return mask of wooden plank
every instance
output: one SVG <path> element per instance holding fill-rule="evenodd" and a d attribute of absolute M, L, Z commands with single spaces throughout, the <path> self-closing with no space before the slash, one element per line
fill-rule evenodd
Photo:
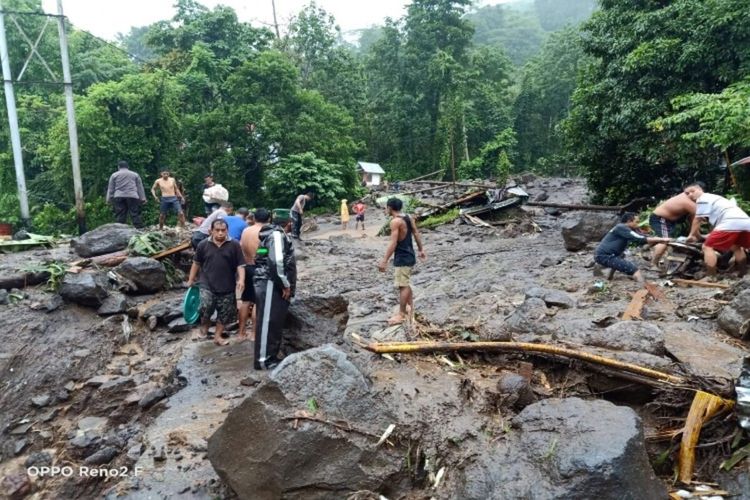
<path fill-rule="evenodd" d="M 173 254 L 189 249 L 191 246 L 191 241 L 186 241 L 176 246 L 158 253 L 152 256 L 151 258 L 156 259 L 160 259 Z"/>
<path fill-rule="evenodd" d="M 641 314 L 649 294 L 649 291 L 645 288 L 643 288 L 634 293 L 631 301 L 623 313 L 622 320 L 642 319 Z"/>
<path fill-rule="evenodd" d="M 646 282 L 644 286 L 648 291 L 653 298 L 658 301 L 665 301 L 667 298 L 663 291 L 654 283 Z"/>
<path fill-rule="evenodd" d="M 470 215 L 467 214 L 463 217 L 465 217 L 471 222 L 475 225 L 490 228 L 492 229 L 494 227 L 482 220 L 477 217 Z"/>
<path fill-rule="evenodd" d="M 730 288 L 730 285 L 723 283 L 716 283 L 685 279 L 673 278 L 671 281 L 678 285 L 685 286 L 694 286 L 706 288 L 726 289 Z"/>

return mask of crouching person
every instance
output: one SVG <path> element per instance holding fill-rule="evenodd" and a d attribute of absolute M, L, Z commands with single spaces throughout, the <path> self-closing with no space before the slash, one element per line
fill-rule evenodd
<path fill-rule="evenodd" d="M 222 340 L 222 334 L 226 326 L 235 321 L 237 308 L 236 297 L 240 297 L 244 289 L 245 279 L 245 260 L 239 243 L 229 238 L 227 223 L 222 219 L 214 219 L 211 225 L 209 238 L 203 240 L 197 246 L 187 285 L 192 287 L 200 271 L 200 298 L 201 330 L 204 337 L 208 336 L 211 315 L 217 310 L 217 320 L 214 338 L 214 343 L 218 345 L 225 345 L 229 342 Z"/>
<path fill-rule="evenodd" d="M 256 310 L 255 333 L 255 352 L 254 369 L 273 369 L 279 362 L 279 353 L 282 342 L 282 332 L 291 299 L 294 295 L 296 286 L 296 264 L 292 239 L 279 227 L 272 223 L 263 225 L 258 234 L 260 243 L 255 256 L 255 266 L 253 282 L 255 290 Z"/>
<path fill-rule="evenodd" d="M 638 218 L 634 213 L 626 212 L 620 217 L 620 222 L 607 233 L 598 246 L 595 252 L 595 262 L 603 266 L 626 274 L 634 278 L 640 283 L 644 282 L 642 274 L 635 264 L 623 258 L 623 254 L 629 242 L 640 244 L 668 243 L 671 238 L 659 237 L 648 237 L 637 232 L 638 224 Z"/>

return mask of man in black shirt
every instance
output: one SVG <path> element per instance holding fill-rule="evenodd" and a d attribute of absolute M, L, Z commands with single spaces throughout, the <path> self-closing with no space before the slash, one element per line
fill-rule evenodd
<path fill-rule="evenodd" d="M 245 260 L 239 243 L 235 240 L 228 238 L 228 228 L 226 222 L 222 219 L 218 218 L 211 223 L 211 235 L 197 246 L 187 285 L 191 287 L 200 271 L 201 332 L 207 337 L 211 316 L 216 309 L 218 317 L 214 339 L 214 343 L 218 345 L 225 345 L 229 342 L 224 341 L 221 336 L 226 325 L 234 321 L 237 309 L 237 303 L 244 289 L 245 277 Z"/>
<path fill-rule="evenodd" d="M 668 243 L 672 239 L 661 237 L 649 237 L 637 232 L 638 224 L 637 216 L 631 212 L 626 212 L 620 217 L 620 222 L 607 233 L 598 246 L 595 252 L 595 262 L 605 267 L 619 271 L 633 277 L 641 284 L 644 280 L 641 273 L 635 264 L 626 260 L 622 256 L 629 242 L 644 244 Z"/>

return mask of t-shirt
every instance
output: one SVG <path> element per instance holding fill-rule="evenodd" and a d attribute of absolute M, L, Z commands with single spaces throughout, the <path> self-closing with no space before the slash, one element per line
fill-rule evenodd
<path fill-rule="evenodd" d="M 361 203 L 356 203 L 353 208 L 355 213 L 359 215 L 365 213 L 366 206 L 365 205 Z"/>
<path fill-rule="evenodd" d="M 248 227 L 247 223 L 243 217 L 235 215 L 229 215 L 224 217 L 228 227 L 228 232 L 230 237 L 235 240 L 240 240 L 243 230 Z"/>
<path fill-rule="evenodd" d="M 299 195 L 296 199 L 291 209 L 291 211 L 302 213 L 297 210 L 297 206 L 299 206 L 302 211 L 304 211 L 307 199 L 305 195 Z"/>
<path fill-rule="evenodd" d="M 198 244 L 193 260 L 201 266 L 199 284 L 217 294 L 226 294 L 234 292 L 236 284 L 236 278 L 237 268 L 245 264 L 245 260 L 239 243 L 234 240 L 226 240 L 220 247 L 215 244 L 212 238 L 208 238 Z"/>
<path fill-rule="evenodd" d="M 647 241 L 647 237 L 634 231 L 624 223 L 620 223 L 615 226 L 607 233 L 598 246 L 595 252 L 596 255 L 619 256 L 624 252 L 629 242 L 635 242 L 644 245 Z"/>
<path fill-rule="evenodd" d="M 735 201 L 727 199 L 721 196 L 709 193 L 704 193 L 696 200 L 696 217 L 703 217 L 708 218 L 709 222 L 715 230 L 726 231 L 750 231 L 750 218 L 742 209 L 737 206 Z"/>
<path fill-rule="evenodd" d="M 210 234 L 211 225 L 213 221 L 219 218 L 225 219 L 228 215 L 226 211 L 220 208 L 211 213 L 208 217 L 206 217 L 199 227 L 198 231 L 204 234 Z"/>

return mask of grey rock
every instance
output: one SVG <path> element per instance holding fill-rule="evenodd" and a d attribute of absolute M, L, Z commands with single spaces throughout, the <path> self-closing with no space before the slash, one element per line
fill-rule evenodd
<path fill-rule="evenodd" d="M 85 417 L 80 419 L 77 424 L 77 428 L 82 431 L 95 431 L 101 433 L 105 428 L 107 424 L 107 419 L 102 417 L 97 417 L 91 416 L 89 417 Z"/>
<path fill-rule="evenodd" d="M 77 274 L 66 274 L 63 280 L 60 290 L 60 294 L 65 300 L 83 305 L 95 307 L 100 307 L 108 295 L 106 280 L 98 274 L 84 272 Z"/>
<path fill-rule="evenodd" d="M 740 338 L 745 338 L 750 328 L 750 298 L 750 289 L 745 288 L 736 295 L 729 304 L 724 307 L 717 318 L 719 326 L 725 331 L 731 335 Z"/>
<path fill-rule="evenodd" d="M 179 333 L 186 332 L 192 329 L 194 325 L 188 323 L 182 318 L 176 318 L 169 322 L 168 327 L 168 331 L 171 333 Z"/>
<path fill-rule="evenodd" d="M 638 321 L 622 321 L 613 324 L 603 329 L 598 329 L 587 333 L 585 343 L 591 345 L 614 350 L 640 352 L 661 356 L 665 355 L 665 341 L 664 334 L 659 327 L 650 323 Z"/>
<path fill-rule="evenodd" d="M 59 295 L 55 294 L 48 299 L 44 304 L 44 307 L 47 313 L 52 312 L 60 308 L 64 303 L 63 298 Z"/>
<path fill-rule="evenodd" d="M 146 394 L 138 403 L 139 406 L 144 409 L 147 409 L 168 396 L 167 392 L 164 388 L 160 388 L 152 391 Z"/>
<path fill-rule="evenodd" d="M 609 230 L 617 224 L 617 217 L 611 214 L 592 212 L 583 212 L 578 216 L 571 220 L 563 222 L 562 227 L 562 233 L 565 248 L 570 251 L 576 251 L 584 249 L 588 243 L 596 242 L 600 241 Z"/>
<path fill-rule="evenodd" d="M 504 318 L 496 316 L 491 316 L 480 328 L 479 335 L 481 340 L 496 341 L 509 341 L 512 337 L 510 332 L 506 330 Z"/>
<path fill-rule="evenodd" d="M 56 417 L 59 412 L 59 409 L 55 408 L 54 408 L 43 414 L 39 417 L 41 421 L 46 423 L 52 420 Z"/>
<path fill-rule="evenodd" d="M 27 447 L 29 443 L 27 439 L 23 438 L 25 439 L 20 439 L 14 442 L 14 455 L 18 455 L 22 453 L 23 450 Z"/>
<path fill-rule="evenodd" d="M 378 404 L 365 377 L 344 353 L 328 345 L 289 355 L 244 402 L 230 412 L 222 425 L 210 438 L 208 444 L 208 458 L 219 475 L 240 498 L 270 499 L 291 496 L 302 498 L 321 498 L 320 484 L 325 484 L 330 497 L 346 498 L 347 494 L 360 490 L 383 491 L 400 471 L 404 450 L 397 447 L 374 447 L 372 441 L 356 433 L 340 433 L 328 426 L 311 422 L 303 423 L 295 430 L 286 419 L 297 410 L 307 408 L 306 402 L 311 396 L 327 420 L 343 420 L 372 429 L 385 429 L 394 418 L 383 413 L 382 405 Z M 254 440 L 237 440 L 238 435 L 254 435 Z"/>
<path fill-rule="evenodd" d="M 504 400 L 504 404 L 518 410 L 522 409 L 536 401 L 536 397 L 533 391 L 529 380 L 522 376 L 515 373 L 503 372 L 498 382 L 498 389 Z"/>
<path fill-rule="evenodd" d="M 566 309 L 575 307 L 576 303 L 575 299 L 565 292 L 557 290 L 538 287 L 534 287 L 526 291 L 526 298 L 538 298 L 543 300 L 547 306 L 554 306 Z"/>
<path fill-rule="evenodd" d="M 112 446 L 108 446 L 101 449 L 85 458 L 84 463 L 91 465 L 100 465 L 108 463 L 118 455 L 118 449 Z"/>
<path fill-rule="evenodd" d="M 503 326 L 506 331 L 513 333 L 534 333 L 544 335 L 552 335 L 555 339 L 557 336 L 556 327 L 548 320 L 548 309 L 543 299 L 532 297 L 526 299 L 506 320 Z"/>
<path fill-rule="evenodd" d="M 50 404 L 52 400 L 51 396 L 48 394 L 45 394 L 30 398 L 33 406 L 38 408 L 42 408 Z"/>
<path fill-rule="evenodd" d="M 182 298 L 178 298 L 152 304 L 143 311 L 142 315 L 144 318 L 153 317 L 157 318 L 160 323 L 167 324 L 171 321 L 182 316 Z"/>
<path fill-rule="evenodd" d="M 348 319 L 348 302 L 342 297 L 338 295 L 328 297 L 324 296 L 314 296 L 295 299 L 290 305 L 283 333 L 283 351 L 288 353 L 301 351 L 330 343 L 343 343 L 343 332 Z"/>
<path fill-rule="evenodd" d="M 153 460 L 159 462 L 166 461 L 167 456 L 166 458 L 165 448 L 162 446 L 153 456 Z"/>
<path fill-rule="evenodd" d="M 162 290 L 166 284 L 166 271 L 163 265 L 157 260 L 145 257 L 130 257 L 114 269 L 116 273 L 135 285 L 136 289 L 127 291 L 141 294 L 146 293 L 152 293 Z"/>
<path fill-rule="evenodd" d="M 34 452 L 28 456 L 24 463 L 25 467 L 40 466 L 48 466 L 52 464 L 53 457 L 47 452 Z"/>
<path fill-rule="evenodd" d="M 607 498 L 660 499 L 666 497 L 666 487 L 654 474 L 645 451 L 644 438 L 640 420 L 633 410 L 600 400 L 587 401 L 577 398 L 549 399 L 529 405 L 511 421 L 518 431 L 504 443 L 496 443 L 459 474 L 456 490 L 452 492 L 452 497 L 467 499 L 506 498 L 534 498 L 547 499 L 570 498 Z"/>
<path fill-rule="evenodd" d="M 4 289 L 0 289 L 0 305 L 8 305 L 9 303 L 9 294 L 8 290 Z"/>
<path fill-rule="evenodd" d="M 126 390 L 133 387 L 135 383 L 132 377 L 126 376 L 120 376 L 106 382 L 101 385 L 99 389 L 102 391 L 121 391 Z"/>
<path fill-rule="evenodd" d="M 71 245 L 78 255 L 82 257 L 91 257 L 124 250 L 127 246 L 131 237 L 139 233 L 137 230 L 129 225 L 115 223 L 113 224 L 106 224 L 84 234 L 79 237 L 72 240 Z"/>
<path fill-rule="evenodd" d="M 127 456 L 130 460 L 137 461 L 140 457 L 143 452 L 144 448 L 143 444 L 139 443 L 129 447 L 127 452 Z"/>
<path fill-rule="evenodd" d="M 129 306 L 127 297 L 123 294 L 118 292 L 113 292 L 105 299 L 97 311 L 97 314 L 104 316 L 125 313 Z"/>

